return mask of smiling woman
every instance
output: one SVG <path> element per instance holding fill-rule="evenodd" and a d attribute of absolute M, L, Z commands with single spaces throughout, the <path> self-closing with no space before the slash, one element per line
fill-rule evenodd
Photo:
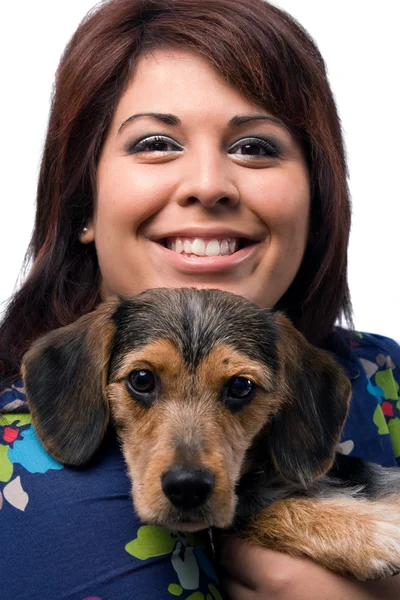
<path fill-rule="evenodd" d="M 288 289 L 300 266 L 307 242 L 310 200 L 308 168 L 300 144 L 283 123 L 245 98 L 235 88 L 228 86 L 208 62 L 193 53 L 181 51 L 156 50 L 138 61 L 131 81 L 118 103 L 100 157 L 97 175 L 97 203 L 80 241 L 95 244 L 102 278 L 102 296 L 114 293 L 130 296 L 151 287 L 216 287 L 244 296 L 263 307 L 273 307 Z"/>
<path fill-rule="evenodd" d="M 339 451 L 387 466 L 400 465 L 399 347 L 389 339 L 333 328 L 338 319 L 352 320 L 347 278 L 347 248 L 350 225 L 350 211 L 341 128 L 322 57 L 309 35 L 288 15 L 264 0 L 103 0 L 82 21 L 63 54 L 57 73 L 39 180 L 35 226 L 29 252 L 33 264 L 28 277 L 12 299 L 0 327 L 0 498 L 3 539 L 19 539 L 0 553 L 1 598 L 35 599 L 144 598 L 221 599 L 208 536 L 193 537 L 142 524 L 132 509 L 129 484 L 121 451 L 111 430 L 94 461 L 78 470 L 57 463 L 44 451 L 33 428 L 20 372 L 22 358 L 33 342 L 48 331 L 74 323 L 112 295 L 133 296 L 150 288 L 217 288 L 245 297 L 260 307 L 282 310 L 309 341 L 331 351 L 352 382 L 352 400 Z M 219 562 L 224 565 L 223 582 L 231 600 L 263 599 L 294 600 L 364 599 L 398 597 L 399 579 L 370 584 L 333 574 L 309 561 L 232 542 L 226 545 Z M 50 353 L 44 359 L 65 362 L 69 389 L 74 389 L 74 363 L 61 352 L 61 360 Z M 67 427 L 68 441 L 79 455 L 84 441 Z M 90 379 L 89 392 L 101 383 L 91 380 L 83 360 L 79 361 L 80 372 Z M 133 386 L 147 385 L 142 365 Z M 66 409 L 74 424 L 76 415 L 67 402 Z M 157 478 L 154 497 L 164 493 Z M 92 335 L 111 341 L 99 328 Z M 242 386 L 239 372 L 229 378 Z"/>
<path fill-rule="evenodd" d="M 154 243 L 164 237 L 224 240 L 244 235 L 244 248 L 234 254 L 251 255 L 236 266 L 232 289 L 228 284 L 228 273 L 209 273 L 209 283 L 257 299 L 263 305 L 284 309 L 311 342 L 323 338 L 338 318 L 351 316 L 346 273 L 350 215 L 343 145 L 336 109 L 321 56 L 308 35 L 290 17 L 268 3 L 248 0 L 223 1 L 207 6 L 196 0 L 113 0 L 91 12 L 75 33 L 60 63 L 39 181 L 36 222 L 29 252 L 34 262 L 29 278 L 11 302 L 0 335 L 0 345 L 14 350 L 1 356 L 9 379 L 18 372 L 21 356 L 32 341 L 43 332 L 71 322 L 97 305 L 102 292 L 117 291 L 107 283 L 113 259 L 102 252 L 105 228 L 105 193 L 118 208 L 106 232 L 110 245 L 124 261 L 112 276 L 129 293 L 161 280 L 160 265 L 172 276 L 169 285 L 193 285 L 193 273 L 184 272 L 185 257 L 169 257 L 168 249 Z M 152 152 L 140 143 L 167 135 L 175 145 Z M 151 112 L 171 114 L 167 122 L 144 117 L 131 119 L 134 115 Z M 18 318 L 27 305 L 34 316 L 22 331 Z M 301 203 L 308 194 L 309 202 L 295 227 Z M 130 258 L 127 244 L 126 229 L 132 230 Z M 247 144 L 249 137 L 259 140 L 259 150 Z M 207 286 L 207 275 L 200 273 L 197 284 Z M 139 263 L 136 251 L 146 248 L 145 259 Z M 114 239 L 119 226 L 125 237 Z M 251 270 L 251 287 L 244 283 Z M 234 207 L 243 192 L 246 200 Z M 247 120 L 260 114 L 268 119 Z M 173 263 L 174 258 L 183 266 L 180 270 Z M 126 204 L 135 205 L 130 214 Z M 131 271 L 134 263 L 141 272 Z"/>

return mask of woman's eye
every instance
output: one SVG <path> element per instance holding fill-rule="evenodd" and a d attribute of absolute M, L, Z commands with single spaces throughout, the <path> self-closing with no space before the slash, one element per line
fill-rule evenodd
<path fill-rule="evenodd" d="M 229 154 L 235 154 L 240 156 L 253 157 L 259 157 L 263 158 L 267 157 L 278 158 L 282 155 L 277 143 L 267 138 L 246 138 L 234 144 L 229 150 Z"/>
<path fill-rule="evenodd" d="M 171 139 L 167 137 L 161 136 L 150 136 L 152 137 L 147 137 L 128 147 L 126 151 L 130 154 L 147 153 L 161 153 L 168 152 L 181 151 L 182 149 L 178 144 Z"/>

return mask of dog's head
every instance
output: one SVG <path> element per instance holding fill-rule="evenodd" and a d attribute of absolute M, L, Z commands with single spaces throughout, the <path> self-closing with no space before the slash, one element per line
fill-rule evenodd
<path fill-rule="evenodd" d="M 278 472 L 288 481 L 309 484 L 330 468 L 348 407 L 350 384 L 333 359 L 326 353 L 311 346 L 282 314 L 260 309 L 243 298 L 215 290 L 159 290 L 145 292 L 130 300 L 111 300 L 67 327 L 51 332 L 36 342 L 24 357 L 22 372 L 35 428 L 46 449 L 61 462 L 73 465 L 84 464 L 98 449 L 111 417 L 119 434 L 132 481 L 133 498 L 137 512 L 143 520 L 182 530 L 196 530 L 210 526 L 227 527 L 232 523 L 236 505 L 235 486 L 248 465 L 246 457 L 255 439 L 266 435 L 269 453 Z"/>

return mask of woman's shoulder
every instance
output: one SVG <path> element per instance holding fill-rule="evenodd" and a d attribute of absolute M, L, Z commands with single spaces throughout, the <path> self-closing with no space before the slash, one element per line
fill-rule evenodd
<path fill-rule="evenodd" d="M 349 413 L 343 432 L 340 451 L 386 466 L 400 465 L 400 346 L 394 339 L 378 334 L 335 328 L 324 348 L 331 351 L 345 370 L 351 381 L 353 390 Z"/>
<path fill-rule="evenodd" d="M 356 362 L 358 371 L 364 370 L 369 380 L 373 375 L 377 376 L 380 372 L 382 378 L 390 376 L 395 382 L 400 382 L 400 346 L 397 341 L 389 337 L 379 334 L 364 332 L 343 330 L 337 330 L 346 347 L 342 354 L 348 362 L 353 364 L 353 369 Z M 398 391 L 398 383 L 396 385 Z"/>
<path fill-rule="evenodd" d="M 378 369 L 389 368 L 400 370 L 400 347 L 399 342 L 389 337 L 379 334 L 345 329 L 336 326 L 321 346 L 322 347 L 334 353 L 341 363 L 349 367 L 349 371 L 354 373 L 359 372 L 360 362 L 364 368 L 368 366 L 368 362 L 374 363 Z M 367 368 L 367 374 L 371 370 Z"/>
<path fill-rule="evenodd" d="M 328 339 L 339 336 L 343 342 L 344 342 L 353 349 L 371 348 L 380 348 L 384 351 L 388 349 L 393 349 L 400 351 L 399 342 L 392 338 L 381 334 L 349 329 L 337 326 L 332 329 L 331 333 L 328 337 Z"/>
<path fill-rule="evenodd" d="M 373 353 L 377 353 L 376 356 L 380 358 L 379 354 L 386 355 L 392 355 L 400 358 L 400 344 L 394 339 L 380 334 L 365 332 L 342 330 L 345 331 L 345 338 L 353 350 L 358 356 L 362 357 L 366 354 Z"/>

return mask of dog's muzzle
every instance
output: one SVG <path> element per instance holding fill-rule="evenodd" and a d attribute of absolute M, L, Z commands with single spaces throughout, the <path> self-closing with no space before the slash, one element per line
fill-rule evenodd
<path fill-rule="evenodd" d="M 210 470 L 203 468 L 196 468 L 190 469 L 180 466 L 172 466 L 169 470 L 162 475 L 162 489 L 165 495 L 175 507 L 184 510 L 190 510 L 203 506 L 213 491 L 215 483 L 214 475 Z"/>

